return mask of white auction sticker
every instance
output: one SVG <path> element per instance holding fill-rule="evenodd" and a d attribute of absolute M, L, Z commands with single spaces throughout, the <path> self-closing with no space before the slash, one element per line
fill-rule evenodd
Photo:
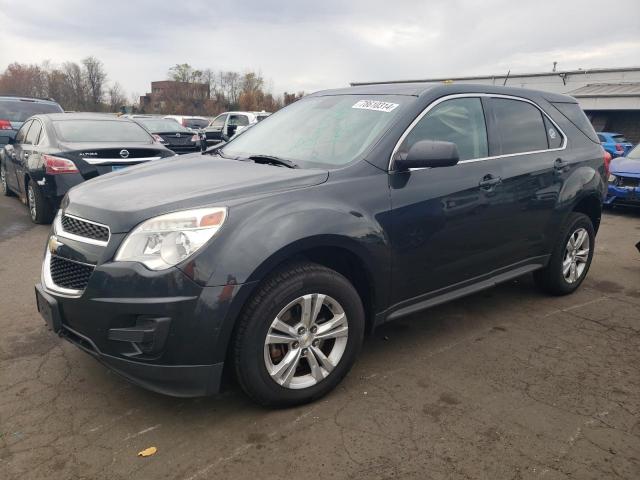
<path fill-rule="evenodd" d="M 375 111 L 390 112 L 400 105 L 398 104 L 388 102 L 373 100 L 361 100 L 352 106 L 352 108 L 359 109 L 373 110 Z"/>

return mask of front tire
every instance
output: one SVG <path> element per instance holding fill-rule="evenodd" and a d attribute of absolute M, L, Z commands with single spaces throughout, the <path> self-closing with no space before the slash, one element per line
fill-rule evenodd
<path fill-rule="evenodd" d="M 565 225 L 560 234 L 547 266 L 534 272 L 534 280 L 541 289 L 553 295 L 564 295 L 572 293 L 578 288 L 586 276 L 592 260 L 595 244 L 595 233 L 593 225 L 589 217 L 581 213 L 573 212 L 569 216 Z"/>
<path fill-rule="evenodd" d="M 360 350 L 364 336 L 365 318 L 361 299 L 352 284 L 338 272 L 313 263 L 299 263 L 277 271 L 262 284 L 247 305 L 239 321 L 234 343 L 234 363 L 238 380 L 243 390 L 255 401 L 265 406 L 284 407 L 307 403 L 323 396 L 333 389 L 350 370 Z"/>
<path fill-rule="evenodd" d="M 32 180 L 30 180 L 27 187 L 27 205 L 29 209 L 31 220 L 37 224 L 47 224 L 52 222 L 54 214 L 52 206 L 47 201 L 37 184 Z"/>

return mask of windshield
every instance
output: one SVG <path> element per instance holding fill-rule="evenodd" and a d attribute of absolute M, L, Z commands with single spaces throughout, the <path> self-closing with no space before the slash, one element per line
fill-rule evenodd
<path fill-rule="evenodd" d="M 191 132 L 188 128 L 184 127 L 174 120 L 170 119 L 154 118 L 136 118 L 136 121 L 141 124 L 149 131 L 152 133 L 173 132 Z"/>
<path fill-rule="evenodd" d="M 272 115 L 266 120 L 258 123 L 234 139 L 221 150 L 222 156 L 234 158 L 246 158 L 257 155 L 273 156 L 290 160 L 302 167 L 314 167 L 327 168 L 343 166 L 355 160 L 384 133 L 405 106 L 413 101 L 412 97 L 396 95 L 337 95 L 305 98 Z"/>
<path fill-rule="evenodd" d="M 54 113 L 61 113 L 63 110 L 59 105 L 50 103 L 43 103 L 31 101 L 19 100 L 0 100 L 0 119 L 7 120 L 11 122 L 23 122 L 30 117 L 37 114 Z"/>
<path fill-rule="evenodd" d="M 59 138 L 64 141 L 73 142 L 137 142 L 152 143 L 152 139 L 149 134 L 141 126 L 136 123 L 127 121 L 107 120 L 62 120 L 53 122 L 54 127 Z"/>
<path fill-rule="evenodd" d="M 632 159 L 633 160 L 640 161 L 640 144 L 638 144 L 628 153 L 626 158 Z"/>

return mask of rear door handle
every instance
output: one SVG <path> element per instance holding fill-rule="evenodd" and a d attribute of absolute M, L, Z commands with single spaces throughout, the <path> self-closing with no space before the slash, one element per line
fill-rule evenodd
<path fill-rule="evenodd" d="M 492 190 L 496 186 L 502 183 L 502 178 L 498 176 L 494 176 L 490 174 L 485 175 L 479 183 L 479 187 L 484 190 Z"/>
<path fill-rule="evenodd" d="M 560 158 L 557 158 L 554 163 L 554 169 L 558 171 L 564 171 L 569 165 L 569 163 L 564 161 Z"/>

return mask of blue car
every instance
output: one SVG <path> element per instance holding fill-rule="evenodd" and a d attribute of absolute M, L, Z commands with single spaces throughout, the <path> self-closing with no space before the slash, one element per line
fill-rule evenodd
<path fill-rule="evenodd" d="M 604 203 L 608 205 L 618 204 L 636 206 L 640 207 L 640 148 L 637 146 L 630 151 L 626 157 L 619 157 L 612 160 L 610 164 L 610 172 L 607 197 Z"/>
<path fill-rule="evenodd" d="M 633 148 L 633 144 L 626 139 L 624 135 L 618 133 L 606 132 L 597 132 L 597 135 L 604 149 L 611 154 L 613 158 L 624 156 Z"/>

